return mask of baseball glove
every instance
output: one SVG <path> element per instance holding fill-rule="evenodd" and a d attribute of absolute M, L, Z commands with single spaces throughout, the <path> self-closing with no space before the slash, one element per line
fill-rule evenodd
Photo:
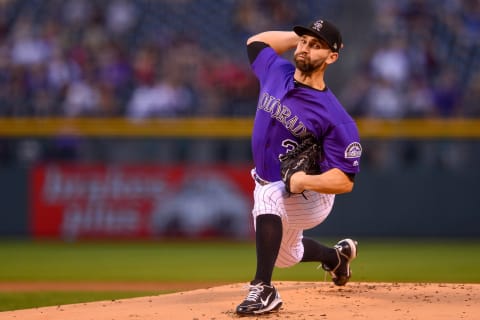
<path fill-rule="evenodd" d="M 319 173 L 318 158 L 319 160 L 319 146 L 314 136 L 309 135 L 294 149 L 288 152 L 280 158 L 281 164 L 281 176 L 282 180 L 285 184 L 285 188 L 288 194 L 292 194 L 290 186 L 290 179 L 293 174 L 299 171 L 303 171 L 308 174 L 314 174 Z"/>

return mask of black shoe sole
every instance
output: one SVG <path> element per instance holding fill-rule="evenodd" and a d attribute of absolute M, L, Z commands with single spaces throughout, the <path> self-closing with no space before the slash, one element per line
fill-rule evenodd
<path fill-rule="evenodd" d="M 269 310 L 262 309 L 262 310 L 247 312 L 239 312 L 237 309 L 236 313 L 237 315 L 242 317 L 245 316 L 253 316 L 271 313 L 279 311 L 283 303 L 281 300 L 280 302 L 278 302 L 276 306 Z"/>

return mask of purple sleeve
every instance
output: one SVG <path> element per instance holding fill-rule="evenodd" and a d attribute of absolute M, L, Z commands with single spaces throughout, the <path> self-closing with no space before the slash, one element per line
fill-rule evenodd
<path fill-rule="evenodd" d="M 321 164 L 321 169 L 323 172 L 333 168 L 337 168 L 347 173 L 359 173 L 359 165 L 362 149 L 359 139 L 358 130 L 354 122 L 351 122 L 335 126 L 329 134 L 324 137 L 323 146 L 323 150 L 324 158 Z"/>

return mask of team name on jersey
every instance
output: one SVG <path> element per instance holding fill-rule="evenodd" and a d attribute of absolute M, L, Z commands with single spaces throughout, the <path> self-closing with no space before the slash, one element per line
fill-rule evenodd
<path fill-rule="evenodd" d="M 280 99 L 265 92 L 259 102 L 258 109 L 262 110 L 270 114 L 272 118 L 277 120 L 295 136 L 300 137 L 304 136 L 306 133 L 306 128 L 304 124 L 300 121 L 296 115 L 292 115 L 291 109 L 285 105 L 281 103 Z"/>

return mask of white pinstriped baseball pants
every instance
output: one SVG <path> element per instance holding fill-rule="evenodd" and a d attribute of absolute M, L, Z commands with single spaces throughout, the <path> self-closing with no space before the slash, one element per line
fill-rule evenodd
<path fill-rule="evenodd" d="M 264 214 L 272 214 L 277 215 L 282 218 L 283 232 L 281 246 L 275 265 L 282 268 L 292 266 L 298 263 L 303 258 L 304 248 L 302 242 L 304 230 L 310 229 L 318 225 L 324 221 L 330 213 L 334 203 L 335 194 L 323 194 L 311 191 L 305 191 L 306 200 L 301 194 L 287 195 L 283 181 L 278 181 L 262 185 L 255 180 L 254 199 L 254 206 L 252 212 L 255 229 L 256 227 L 255 222 L 257 216 Z M 256 173 L 252 170 L 252 176 Z"/>

